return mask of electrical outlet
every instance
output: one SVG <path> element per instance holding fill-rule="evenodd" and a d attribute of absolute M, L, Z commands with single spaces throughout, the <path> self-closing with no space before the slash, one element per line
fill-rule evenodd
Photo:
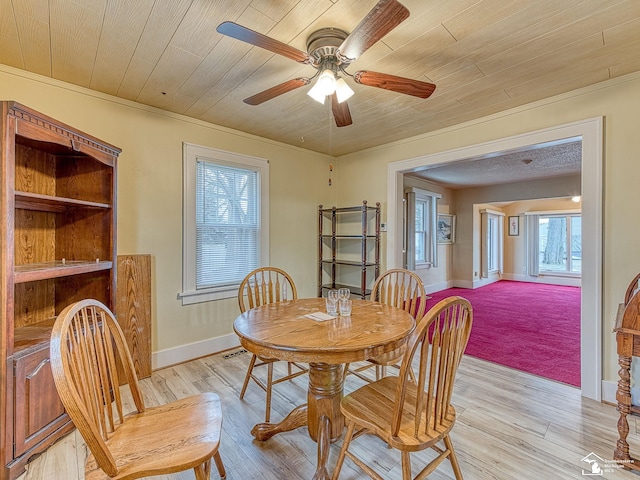
<path fill-rule="evenodd" d="M 380 231 L 382 232 L 386 232 L 387 230 L 387 224 L 385 223 L 380 223 Z"/>

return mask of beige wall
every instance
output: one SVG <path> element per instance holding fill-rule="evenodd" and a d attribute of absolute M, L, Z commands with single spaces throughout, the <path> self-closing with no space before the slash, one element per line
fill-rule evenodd
<path fill-rule="evenodd" d="M 121 148 L 122 152 L 118 165 L 118 254 L 148 253 L 152 255 L 153 283 L 152 299 L 153 327 L 152 350 L 156 352 L 226 335 L 233 335 L 232 324 L 238 313 L 237 300 L 233 299 L 183 306 L 178 298 L 182 283 L 182 141 L 264 158 L 270 162 L 270 263 L 282 267 L 292 274 L 301 296 L 316 296 L 317 208 L 319 203 L 335 203 L 335 187 L 329 187 L 325 180 L 331 158 L 303 150 L 136 104 L 0 66 L 0 99 L 17 101 Z"/>
<path fill-rule="evenodd" d="M 636 222 L 628 222 L 629 206 L 640 204 L 640 191 L 636 184 L 640 174 L 640 164 L 638 160 L 637 131 L 640 124 L 640 74 L 631 74 L 595 86 L 552 98 L 475 121 L 345 156 L 339 158 L 339 173 L 348 177 L 354 176 L 360 171 L 368 171 L 370 183 L 345 191 L 339 190 L 339 200 L 379 195 L 387 189 L 387 167 L 389 163 L 435 153 L 449 151 L 529 132 L 600 116 L 605 118 L 604 138 L 603 233 L 603 308 L 602 315 L 603 349 L 603 379 L 611 381 L 617 380 L 617 359 L 614 334 L 610 333 L 617 306 L 622 300 L 627 284 L 640 270 L 640 250 L 636 247 L 640 233 L 640 225 Z M 384 204 L 383 217 L 387 214 Z"/>
<path fill-rule="evenodd" d="M 604 159 L 603 310 L 604 380 L 617 379 L 615 343 L 611 328 L 615 312 L 629 281 L 640 269 L 640 254 L 637 247 L 640 225 L 629 221 L 629 206 L 640 204 L 640 190 L 636 185 L 640 172 L 637 149 L 637 130 L 640 123 L 640 74 L 633 74 L 591 87 L 457 126 L 334 159 L 334 187 L 327 186 L 328 166 L 331 158 L 102 95 L 0 66 L 0 98 L 16 100 L 77 127 L 122 148 L 123 152 L 119 166 L 119 186 L 118 249 L 120 253 L 151 253 L 154 260 L 154 352 L 229 333 L 238 308 L 232 300 L 182 307 L 176 297 L 181 287 L 181 187 L 181 143 L 185 141 L 267 158 L 271 161 L 271 262 L 290 270 L 304 295 L 314 295 L 316 274 L 316 209 L 318 204 L 353 205 L 365 200 L 382 202 L 382 219 L 386 221 L 387 169 L 390 162 L 451 150 L 598 116 L 605 117 Z"/>

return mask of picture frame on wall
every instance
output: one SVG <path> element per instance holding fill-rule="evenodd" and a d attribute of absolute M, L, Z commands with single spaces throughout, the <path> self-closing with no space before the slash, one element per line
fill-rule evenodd
<path fill-rule="evenodd" d="M 438 244 L 451 244 L 455 243 L 455 215 L 449 214 L 438 214 L 437 223 L 437 240 Z"/>
<path fill-rule="evenodd" d="M 519 236 L 519 216 L 509 216 L 508 219 L 508 235 L 511 236 Z"/>

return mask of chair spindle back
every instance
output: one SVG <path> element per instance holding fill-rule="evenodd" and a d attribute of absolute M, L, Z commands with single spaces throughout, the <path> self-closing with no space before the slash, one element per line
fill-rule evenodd
<path fill-rule="evenodd" d="M 419 276 L 413 272 L 405 269 L 390 269 L 379 276 L 374 284 L 370 298 L 371 300 L 401 308 L 409 313 L 417 320 L 423 317 L 426 306 L 426 297 L 423 283 Z"/>
<path fill-rule="evenodd" d="M 238 297 L 239 307 L 242 314 L 247 310 L 263 305 L 286 300 L 297 299 L 297 291 L 294 283 L 291 277 L 284 271 L 275 267 L 261 267 L 249 273 L 245 278 L 239 288 Z"/>
<path fill-rule="evenodd" d="M 413 417 L 415 437 L 419 436 L 421 432 L 438 432 L 449 412 L 456 372 L 469 339 L 472 322 L 472 307 L 468 300 L 461 297 L 453 296 L 442 300 L 432 307 L 419 322 L 408 344 L 399 375 L 404 381 L 399 381 L 392 427 L 393 436 L 398 434 L 402 422 Z M 420 365 L 417 377 L 417 390 L 407 388 L 409 381 L 409 374 L 412 365 Z"/>
<path fill-rule="evenodd" d="M 67 307 L 59 314 L 52 331 L 50 350 L 51 365 L 59 395 L 67 412 L 87 443 L 100 467 L 111 476 L 118 474 L 116 464 L 105 443 L 124 421 L 123 403 L 120 391 L 120 380 L 117 361 L 120 361 L 137 410 L 142 413 L 145 408 L 131 357 L 126 346 L 124 335 L 110 310 L 98 300 L 83 300 Z"/>

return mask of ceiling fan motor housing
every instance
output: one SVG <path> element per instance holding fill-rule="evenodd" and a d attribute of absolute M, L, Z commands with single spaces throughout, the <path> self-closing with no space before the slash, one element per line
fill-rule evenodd
<path fill-rule="evenodd" d="M 312 33 L 307 40 L 307 51 L 311 59 L 311 63 L 318 68 L 325 60 L 330 60 L 332 64 L 347 66 L 349 63 L 342 62 L 337 58 L 336 53 L 338 48 L 348 36 L 348 33 L 336 28 L 323 28 Z"/>

